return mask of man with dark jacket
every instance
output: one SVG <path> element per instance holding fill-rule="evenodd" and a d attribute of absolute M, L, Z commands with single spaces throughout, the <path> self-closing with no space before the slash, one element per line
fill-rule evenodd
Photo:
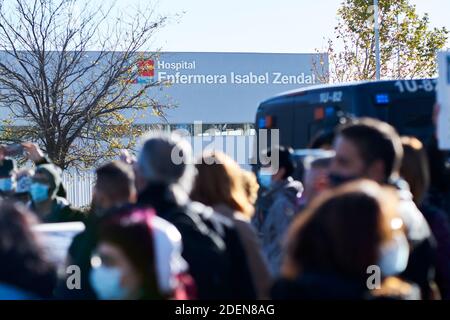
<path fill-rule="evenodd" d="M 57 298 L 62 299 L 97 299 L 96 295 L 93 290 L 89 281 L 89 276 L 91 269 L 91 257 L 97 245 L 98 239 L 98 230 L 101 222 L 119 213 L 126 207 L 131 206 L 136 200 L 136 194 L 134 174 L 131 166 L 121 161 L 113 161 L 105 164 L 96 169 L 96 180 L 93 190 L 93 194 L 90 211 L 87 218 L 85 230 L 79 234 L 75 236 L 68 250 L 68 264 L 79 266 L 81 273 L 81 289 L 73 290 L 69 290 L 65 284 L 66 279 L 61 282 L 56 293 Z"/>
<path fill-rule="evenodd" d="M 182 235 L 183 249 L 183 256 L 189 266 L 189 271 L 196 283 L 199 299 L 255 299 L 256 295 L 252 281 L 243 247 L 232 221 L 216 213 L 212 209 L 191 201 L 188 197 L 195 173 L 191 148 L 188 142 L 179 136 L 174 134 L 157 133 L 146 137 L 136 165 L 136 177 L 139 194 L 138 199 L 138 206 L 154 208 L 159 216 L 174 224 Z"/>
<path fill-rule="evenodd" d="M 420 286 L 423 300 L 431 297 L 430 283 L 433 281 L 435 260 L 435 243 L 428 225 L 423 215 L 414 203 L 410 192 L 407 183 L 400 179 L 399 171 L 403 154 L 403 150 L 400 138 L 394 128 L 388 124 L 374 119 L 362 118 L 340 128 L 334 146 L 336 154 L 331 163 L 329 180 L 332 185 L 337 185 L 360 178 L 370 179 L 384 185 L 391 186 L 397 190 L 401 205 L 399 209 L 399 214 L 405 226 L 411 250 L 407 268 L 401 276 L 410 281 Z"/>

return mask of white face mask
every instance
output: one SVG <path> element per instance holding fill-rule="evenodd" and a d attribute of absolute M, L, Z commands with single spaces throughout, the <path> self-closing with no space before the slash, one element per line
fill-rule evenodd
<path fill-rule="evenodd" d="M 114 267 L 110 267 L 100 266 L 92 269 L 90 275 L 90 282 L 99 299 L 104 300 L 121 300 L 127 298 L 127 290 L 121 286 L 121 269 Z"/>
<path fill-rule="evenodd" d="M 403 272 L 406 268 L 408 263 L 409 253 L 409 246 L 408 242 L 406 238 L 403 234 L 396 234 L 393 239 L 381 247 L 380 258 L 378 265 L 380 266 L 382 274 L 387 277 L 397 275 Z"/>

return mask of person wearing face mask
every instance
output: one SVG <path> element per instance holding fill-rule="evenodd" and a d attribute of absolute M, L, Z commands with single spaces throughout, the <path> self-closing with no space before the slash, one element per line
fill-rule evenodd
<path fill-rule="evenodd" d="M 10 197 L 14 194 L 16 183 L 15 168 L 15 164 L 14 160 L 10 159 L 4 159 L 0 161 L 0 197 L 5 199 Z"/>
<path fill-rule="evenodd" d="M 88 275 L 91 269 L 90 257 L 97 244 L 98 232 L 100 222 L 104 219 L 114 215 L 129 204 L 133 204 L 136 200 L 137 194 L 135 186 L 135 177 L 131 166 L 121 161 L 116 160 L 104 164 L 97 168 L 95 172 L 96 176 L 95 183 L 93 187 L 93 194 L 91 206 L 86 222 L 86 227 L 84 231 L 76 236 L 69 248 L 68 253 L 68 263 L 78 265 L 81 271 L 81 290 L 68 290 L 64 279 L 58 287 L 57 294 L 57 298 L 74 300 L 83 299 L 96 299 L 96 295 L 91 286 Z"/>
<path fill-rule="evenodd" d="M 271 159 L 278 159 L 278 167 L 276 171 L 270 166 L 266 166 L 261 168 L 258 173 L 258 180 L 262 189 L 257 200 L 255 213 L 252 219 L 252 223 L 258 233 L 262 246 L 263 251 L 269 263 L 270 270 L 273 276 L 278 275 L 281 264 L 282 255 L 281 244 L 284 238 L 285 233 L 291 222 L 294 216 L 299 210 L 299 201 L 303 188 L 302 184 L 291 177 L 295 169 L 295 163 L 292 157 L 292 150 L 282 146 L 272 148 L 267 154 L 267 157 Z M 272 166 L 277 166 L 273 162 Z"/>
<path fill-rule="evenodd" d="M 21 145 L 23 148 L 23 155 L 26 160 L 30 160 L 31 161 L 37 166 L 44 164 L 53 164 L 53 163 L 49 157 L 43 152 L 37 144 L 30 142 L 22 142 Z M 67 193 L 65 188 L 63 184 L 60 184 L 60 185 L 57 191 L 57 196 L 64 198 L 67 198 Z"/>
<path fill-rule="evenodd" d="M 32 178 L 32 182 L 30 186 L 30 193 L 31 201 L 29 206 L 43 223 L 53 223 L 78 221 L 85 222 L 86 216 L 81 212 L 71 207 L 68 201 L 64 198 L 57 196 L 57 192 L 62 182 L 62 173 L 59 168 L 52 164 L 42 164 L 37 167 Z"/>
<path fill-rule="evenodd" d="M 182 246 L 180 233 L 172 224 L 156 216 L 152 209 L 129 209 L 102 221 L 99 230 L 99 242 L 91 260 L 92 268 L 89 275 L 90 282 L 99 299 L 106 300 L 150 300 L 173 299 L 194 299 L 195 295 L 192 279 L 187 272 L 187 264 L 181 255 Z"/>
<path fill-rule="evenodd" d="M 403 230 L 403 222 L 397 214 L 398 199 L 395 193 L 367 180 L 361 180 L 340 187 L 332 191 L 327 191 L 313 200 L 306 210 L 296 217 L 289 230 L 286 246 L 286 255 L 283 263 L 282 274 L 272 289 L 272 298 L 277 299 L 347 300 L 376 299 L 420 299 L 420 291 L 415 284 L 404 281 L 397 277 L 406 269 L 409 256 L 409 245 Z M 367 270 L 377 267 L 379 283 L 373 287 L 368 285 L 368 278 L 374 273 Z"/>
<path fill-rule="evenodd" d="M 372 118 L 360 118 L 339 128 L 334 144 L 335 156 L 331 161 L 329 179 L 331 185 L 336 186 L 361 178 L 369 179 L 383 185 L 392 186 L 396 189 L 401 202 L 399 213 L 405 225 L 407 237 L 412 250 L 408 265 L 403 275 L 407 279 L 419 285 L 422 291 L 423 299 L 432 298 L 432 283 L 434 279 L 434 271 L 436 250 L 435 243 L 428 224 L 423 215 L 414 203 L 407 183 L 399 175 L 403 154 L 401 139 L 395 129 L 387 123 Z"/>

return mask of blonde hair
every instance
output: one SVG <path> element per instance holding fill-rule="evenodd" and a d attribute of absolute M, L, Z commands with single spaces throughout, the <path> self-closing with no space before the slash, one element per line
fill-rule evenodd
<path fill-rule="evenodd" d="M 209 206 L 213 206 L 221 204 L 226 205 L 232 209 L 241 213 L 249 218 L 253 213 L 253 207 L 249 201 L 244 188 L 243 177 L 243 171 L 235 161 L 228 156 L 221 152 L 214 151 L 212 152 L 205 152 L 197 162 L 196 167 L 198 171 L 191 194 L 191 199 L 202 203 Z"/>

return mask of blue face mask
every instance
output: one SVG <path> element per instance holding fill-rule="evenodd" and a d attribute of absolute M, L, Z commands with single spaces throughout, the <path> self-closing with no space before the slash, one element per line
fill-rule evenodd
<path fill-rule="evenodd" d="M 0 191 L 6 192 L 11 191 L 14 189 L 13 182 L 14 181 L 10 178 L 1 178 L 0 181 Z"/>
<path fill-rule="evenodd" d="M 45 184 L 35 182 L 31 184 L 30 189 L 30 194 L 33 201 L 34 202 L 42 202 L 48 199 L 49 197 L 49 186 Z"/>
<path fill-rule="evenodd" d="M 93 268 L 90 274 L 90 283 L 97 295 L 99 299 L 104 300 L 121 300 L 126 298 L 127 294 L 126 290 L 120 285 L 121 279 L 121 272 L 119 268 L 114 267 L 98 266 L 100 267 Z"/>
<path fill-rule="evenodd" d="M 261 172 L 262 171 L 258 172 L 258 179 L 261 186 L 265 188 L 269 188 L 271 184 L 272 180 L 272 175 L 267 173 Z"/>

